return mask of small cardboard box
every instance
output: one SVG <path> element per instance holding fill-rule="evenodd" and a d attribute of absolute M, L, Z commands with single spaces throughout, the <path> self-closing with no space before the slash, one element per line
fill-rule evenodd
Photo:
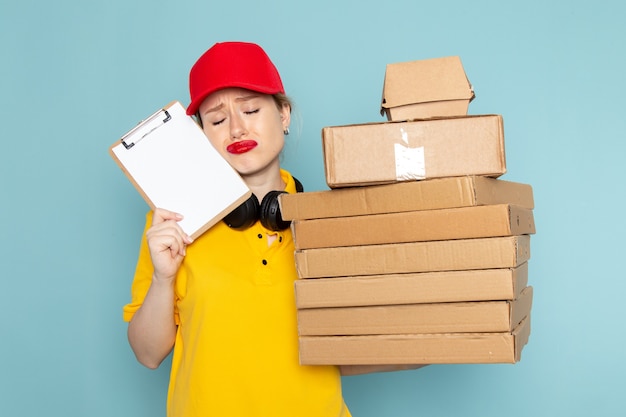
<path fill-rule="evenodd" d="M 510 300 L 518 298 L 528 282 L 528 263 L 526 262 L 516 268 L 412 273 L 365 276 L 338 277 L 295 280 L 295 299 L 297 309 L 316 308 L 429 303 L 475 301 Z"/>
<path fill-rule="evenodd" d="M 371 185 L 414 180 L 471 175 L 498 177 L 506 172 L 503 123 L 501 115 L 481 115 L 450 118 L 397 122 L 374 123 L 327 127 L 322 128 L 322 136 L 326 182 L 330 188 Z"/>
<path fill-rule="evenodd" d="M 381 107 L 381 113 L 386 114 L 388 120 L 404 120 L 466 115 L 470 101 L 474 98 L 474 92 L 462 65 L 460 57 L 456 56 L 389 64 L 386 67 Z"/>
<path fill-rule="evenodd" d="M 404 243 L 297 250 L 294 255 L 299 278 L 314 278 L 348 276 L 444 271 L 508 268 L 515 268 L 530 259 L 530 235 L 519 236 Z"/>
<path fill-rule="evenodd" d="M 303 220 L 293 220 L 292 229 L 296 249 L 306 249 L 426 241 L 509 236 L 535 233 L 535 224 L 532 210 L 506 204 L 445 209 L 414 211 L 358 216 Z"/>
<path fill-rule="evenodd" d="M 533 191 L 531 185 L 480 176 L 461 176 L 418 181 L 410 181 L 364 187 L 354 187 L 320 191 L 280 195 L 279 199 L 282 218 L 286 220 L 301 220 L 319 218 L 338 217 L 449 208 L 498 204 L 511 204 L 530 209 L 534 208 Z"/>
<path fill-rule="evenodd" d="M 386 334 L 462 333 L 478 332 L 482 333 L 510 332 L 531 312 L 532 298 L 532 287 L 526 287 L 517 300 L 507 301 L 447 302 L 437 303 L 373 306 L 301 309 L 297 311 L 299 336 L 375 335 Z"/>
<path fill-rule="evenodd" d="M 376 365 L 389 364 L 393 365 L 412 364 L 477 364 L 514 363 L 520 360 L 523 347 L 527 344 L 530 334 L 530 316 L 528 316 L 511 332 L 485 333 L 446 333 L 348 336 L 300 336 L 299 341 L 300 364 L 305 365 Z"/>

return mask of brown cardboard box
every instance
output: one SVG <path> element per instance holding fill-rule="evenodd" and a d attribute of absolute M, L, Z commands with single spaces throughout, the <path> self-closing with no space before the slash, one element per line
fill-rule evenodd
<path fill-rule="evenodd" d="M 510 300 L 518 298 L 528 282 L 528 263 L 526 262 L 515 268 L 413 273 L 365 276 L 339 277 L 296 280 L 295 285 L 296 306 L 298 309 L 328 307 L 338 307 L 428 303 L 475 301 Z"/>
<path fill-rule="evenodd" d="M 286 220 L 299 220 L 319 218 L 352 216 L 398 212 L 499 204 L 511 204 L 530 209 L 534 208 L 533 191 L 531 185 L 480 176 L 461 176 L 418 181 L 410 181 L 364 187 L 353 187 L 322 191 L 280 195 L 279 199 L 282 218 Z"/>
<path fill-rule="evenodd" d="M 381 114 L 385 113 L 389 120 L 404 120 L 451 116 L 466 115 L 470 101 L 474 98 L 474 93 L 458 56 L 447 57 L 388 64 L 386 68 L 381 107 Z"/>
<path fill-rule="evenodd" d="M 532 287 L 526 287 L 518 299 L 510 301 L 444 302 L 438 303 L 374 306 L 298 309 L 298 331 L 300 336 L 375 335 L 384 334 L 462 333 L 479 332 L 483 333 L 510 332 L 530 313 L 532 302 Z"/>
<path fill-rule="evenodd" d="M 330 188 L 371 185 L 404 181 L 470 175 L 497 177 L 506 172 L 503 124 L 501 115 L 484 115 L 402 122 L 387 122 L 328 127 L 322 128 L 322 136 L 326 182 Z"/>
<path fill-rule="evenodd" d="M 530 259 L 530 235 L 521 236 L 422 242 L 342 247 L 300 250 L 295 252 L 296 267 L 300 278 L 312 278 L 365 275 L 465 270 L 500 268 L 514 268 Z"/>
<path fill-rule="evenodd" d="M 292 223 L 292 229 L 296 249 L 306 249 L 426 241 L 521 235 L 535 233 L 533 210 L 504 204 L 495 205 L 416 211 L 359 216 L 303 220 L 297 220 Z"/>
<path fill-rule="evenodd" d="M 527 344 L 530 334 L 530 316 L 528 316 L 511 332 L 487 333 L 446 333 L 348 336 L 300 336 L 299 341 L 300 363 L 304 365 L 342 365 L 421 364 L 449 364 L 514 363 L 520 360 L 523 347 Z"/>

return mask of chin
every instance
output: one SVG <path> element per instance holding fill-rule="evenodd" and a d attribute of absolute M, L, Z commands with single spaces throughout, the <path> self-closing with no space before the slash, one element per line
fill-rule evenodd
<path fill-rule="evenodd" d="M 236 158 L 229 157 L 228 161 L 233 168 L 242 176 L 252 176 L 264 172 L 271 172 L 276 166 L 277 173 L 280 168 L 280 165 L 277 158 L 270 161 L 259 160 L 259 158 L 252 155 L 240 155 Z"/>
<path fill-rule="evenodd" d="M 231 163 L 231 166 L 242 176 L 248 176 L 253 175 L 256 173 L 261 172 L 259 171 L 263 170 L 256 166 L 252 166 L 249 164 L 235 163 Z"/>

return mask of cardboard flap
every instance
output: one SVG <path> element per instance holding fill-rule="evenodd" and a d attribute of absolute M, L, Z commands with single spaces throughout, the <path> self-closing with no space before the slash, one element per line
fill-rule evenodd
<path fill-rule="evenodd" d="M 515 341 L 515 361 L 517 362 L 521 360 L 521 354 L 524 347 L 528 342 L 531 330 L 530 323 L 530 313 L 516 328 L 512 333 L 514 337 Z"/>
<path fill-rule="evenodd" d="M 515 294 L 515 298 L 519 298 L 524 290 L 527 286 L 528 282 L 528 262 L 525 262 L 513 270 L 513 293 Z"/>
<path fill-rule="evenodd" d="M 532 186 L 528 184 L 519 183 L 478 176 L 472 176 L 476 203 L 478 205 L 504 203 L 510 203 L 522 207 L 532 209 L 534 208 L 534 199 Z"/>
<path fill-rule="evenodd" d="M 532 305 L 533 287 L 529 286 L 522 291 L 520 296 L 515 300 L 511 302 L 510 313 L 510 322 L 511 328 L 515 328 L 522 320 L 530 314 Z"/>

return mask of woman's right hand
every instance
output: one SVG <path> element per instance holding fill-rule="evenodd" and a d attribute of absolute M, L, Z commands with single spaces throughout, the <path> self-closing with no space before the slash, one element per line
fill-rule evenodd
<path fill-rule="evenodd" d="M 186 253 L 186 246 L 194 241 L 182 230 L 178 223 L 184 217 L 180 214 L 163 209 L 158 208 L 154 210 L 152 224 L 146 235 L 148 245 L 154 269 L 154 279 L 163 280 L 173 280 L 182 262 Z"/>

